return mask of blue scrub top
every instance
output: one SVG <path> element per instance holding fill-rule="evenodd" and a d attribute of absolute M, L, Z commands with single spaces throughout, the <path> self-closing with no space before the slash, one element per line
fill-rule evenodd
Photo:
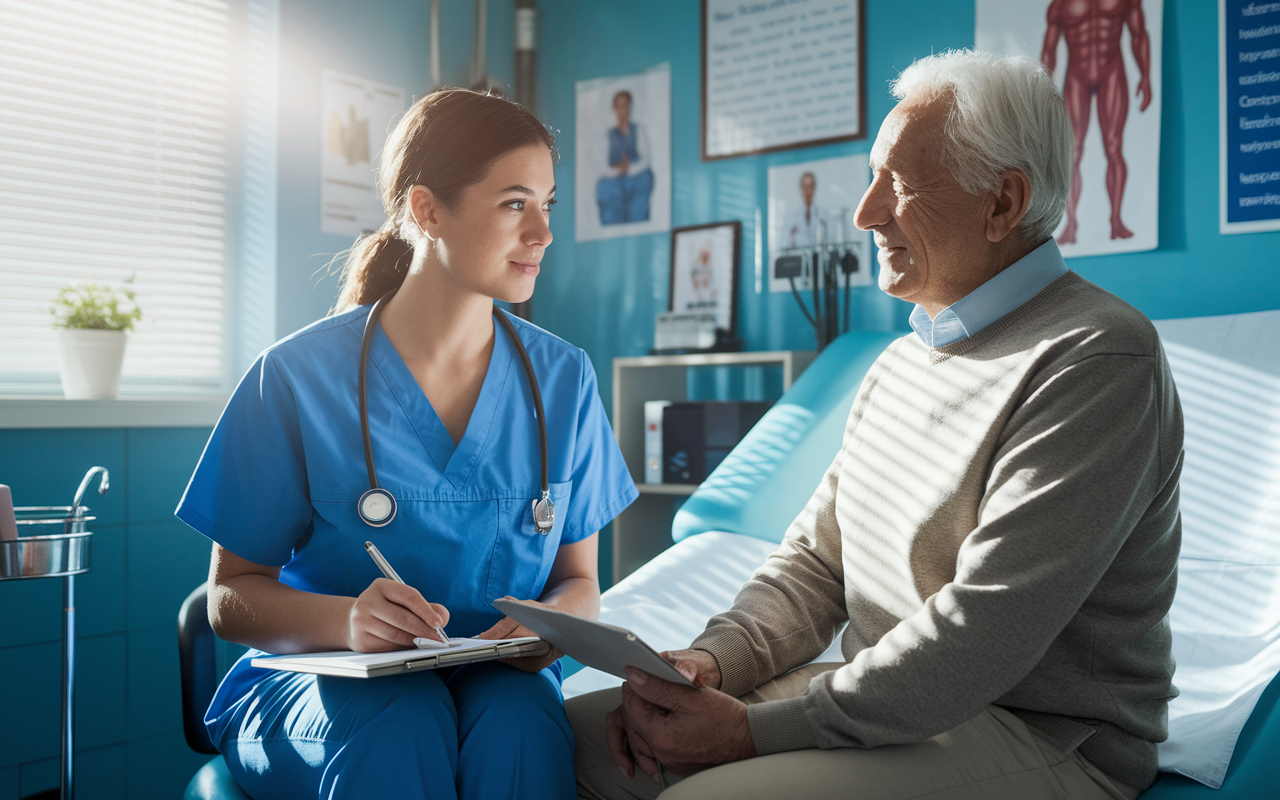
<path fill-rule="evenodd" d="M 582 350 L 525 321 L 511 317 L 539 380 L 547 420 L 549 479 L 556 512 L 554 527 L 546 537 L 535 532 L 531 504 L 540 494 L 538 427 L 528 380 L 508 332 L 497 329 L 487 374 L 464 436 L 457 446 L 380 326 L 373 335 L 368 372 L 369 423 L 379 484 L 397 497 L 397 517 L 382 529 L 368 526 L 357 515 L 357 500 L 369 488 L 362 447 L 357 390 L 358 356 L 369 305 L 312 324 L 266 350 L 240 382 L 216 426 L 176 512 L 179 518 L 231 552 L 256 563 L 280 566 L 282 583 L 309 592 L 357 597 L 380 573 L 362 546 L 372 540 L 405 581 L 450 610 L 450 635 L 474 636 L 502 619 L 490 602 L 505 595 L 536 599 L 542 592 L 560 545 L 579 541 L 599 530 L 638 496 L 602 406 L 592 365 Z"/>

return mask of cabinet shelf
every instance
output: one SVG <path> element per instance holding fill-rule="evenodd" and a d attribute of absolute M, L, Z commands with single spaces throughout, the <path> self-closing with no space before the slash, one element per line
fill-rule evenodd
<path fill-rule="evenodd" d="M 773 367 L 781 370 L 781 388 L 784 393 L 817 354 L 812 351 L 778 350 L 774 351 L 689 354 L 614 358 L 612 374 L 612 423 L 621 452 L 641 497 L 613 521 L 613 582 L 617 582 L 671 545 L 671 522 L 678 505 L 698 488 L 695 484 L 644 484 L 644 402 L 652 400 L 684 401 L 688 399 L 688 370 L 697 367 Z"/>
<path fill-rule="evenodd" d="M 637 488 L 641 494 L 672 495 L 690 495 L 697 489 L 700 484 L 654 484 L 637 482 Z"/>

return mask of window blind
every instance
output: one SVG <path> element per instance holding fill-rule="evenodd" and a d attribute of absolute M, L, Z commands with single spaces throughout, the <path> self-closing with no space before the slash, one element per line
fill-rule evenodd
<path fill-rule="evenodd" d="M 223 380 L 227 253 L 229 11 L 223 0 L 0 0 L 0 384 L 11 394 L 15 385 L 57 387 L 57 364 L 49 310 L 59 289 L 86 278 L 118 287 L 129 277 L 144 315 L 129 338 L 124 367 L 124 384 L 219 386 Z"/>

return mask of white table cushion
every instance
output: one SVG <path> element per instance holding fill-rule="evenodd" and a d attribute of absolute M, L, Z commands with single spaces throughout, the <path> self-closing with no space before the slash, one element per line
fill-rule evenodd
<path fill-rule="evenodd" d="M 1225 316 L 1156 321 L 1177 385 L 1185 419 L 1185 462 L 1180 485 L 1183 534 L 1178 587 L 1170 614 L 1176 670 L 1173 681 L 1181 693 L 1169 705 L 1169 739 L 1159 747 L 1161 769 L 1179 773 L 1217 789 L 1221 786 L 1239 734 L 1263 691 L 1280 669 L 1280 310 Z"/>

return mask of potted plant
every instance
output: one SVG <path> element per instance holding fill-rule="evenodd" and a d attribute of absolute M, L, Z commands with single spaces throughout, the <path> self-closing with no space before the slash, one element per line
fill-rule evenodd
<path fill-rule="evenodd" d="M 54 317 L 55 341 L 64 395 L 69 399 L 90 399 L 113 398 L 117 395 L 122 368 L 127 334 L 142 315 L 135 302 L 135 294 L 128 286 L 121 288 L 102 286 L 90 279 L 60 290 L 50 311 Z"/>

